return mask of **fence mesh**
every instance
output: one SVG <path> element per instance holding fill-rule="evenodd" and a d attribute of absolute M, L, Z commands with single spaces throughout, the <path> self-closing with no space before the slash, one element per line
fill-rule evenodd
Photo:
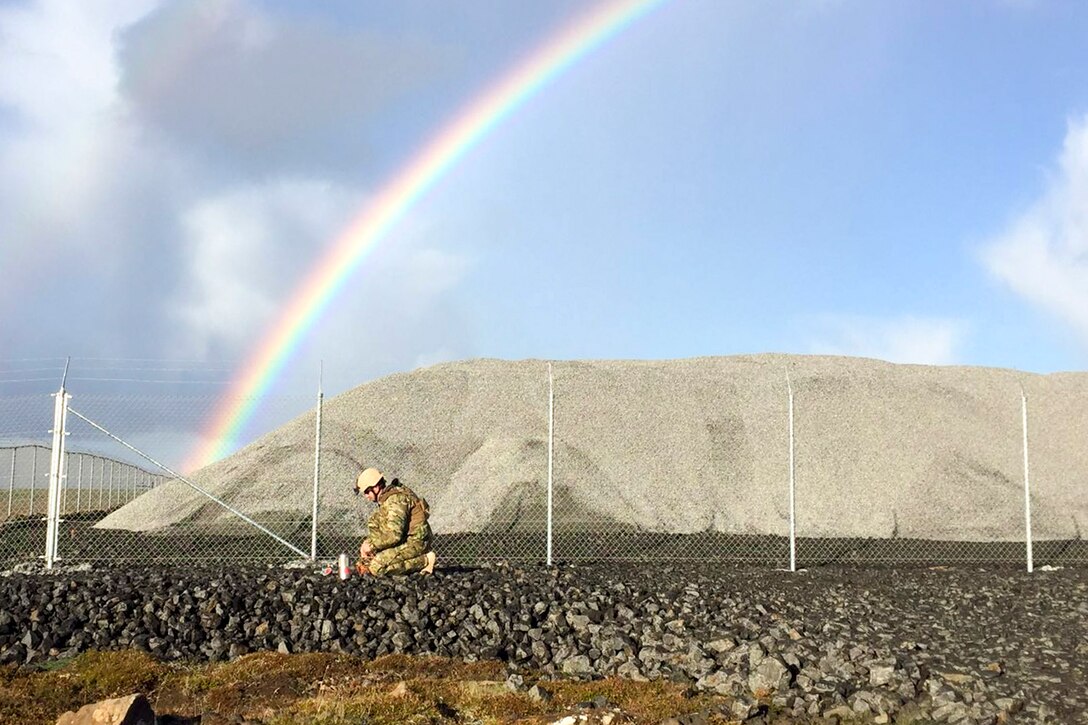
<path fill-rule="evenodd" d="M 564 363 L 553 365 L 555 436 L 555 556 L 561 560 L 702 560 L 755 562 L 782 567 L 788 559 L 786 495 L 788 475 L 787 403 L 771 388 L 743 386 L 740 381 L 711 381 L 694 375 L 681 381 L 666 379 L 660 367 L 649 365 L 602 377 L 600 365 Z M 662 396 L 701 401 L 701 408 L 679 414 Z M 766 448 L 763 457 L 747 455 L 755 441 Z"/>
<path fill-rule="evenodd" d="M 132 396 L 88 395 L 72 399 L 69 420 L 69 445 L 96 451 L 99 485 L 89 490 L 100 499 L 116 488 L 117 504 L 82 517 L 68 516 L 59 536 L 59 558 L 77 561 L 223 561 L 301 558 L 308 550 L 310 518 L 305 512 L 277 510 L 245 492 L 259 483 L 248 477 L 221 480 L 222 468 L 187 476 L 182 470 L 184 461 L 198 441 L 197 432 L 214 413 L 219 398 L 212 396 Z M 274 398 L 261 402 L 262 425 L 274 427 L 288 421 L 302 400 Z M 102 468 L 117 468 L 115 488 Z M 78 476 L 78 465 L 69 464 L 69 500 L 72 475 Z"/>
<path fill-rule="evenodd" d="M 222 395 L 76 395 L 70 403 L 65 475 L 60 500 L 59 559 L 71 562 L 282 561 L 355 555 L 373 505 L 350 493 L 356 474 L 369 464 L 384 467 L 431 502 L 438 554 L 449 563 L 496 559 L 527 562 L 616 560 L 743 562 L 777 568 L 790 567 L 790 484 L 793 480 L 797 567 L 842 563 L 932 564 L 973 562 L 1023 565 L 1030 507 L 1034 564 L 1078 564 L 1088 560 L 1077 517 L 1088 480 L 1067 481 L 1069 465 L 1052 463 L 1082 444 L 1070 420 L 1083 420 L 1088 398 L 1071 379 L 1033 387 L 999 375 L 967 395 L 954 388 L 940 389 L 921 422 L 909 396 L 879 375 L 845 387 L 826 375 L 797 375 L 774 382 L 734 371 L 729 379 L 666 377 L 653 365 L 602 377 L 600 365 L 542 363 L 521 368 L 500 405 L 475 397 L 496 382 L 485 364 L 453 379 L 417 373 L 388 380 L 381 396 L 351 397 L 321 407 L 320 431 L 314 398 L 264 397 L 234 453 L 189 475 L 185 463 L 222 401 Z M 53 401 L 52 395 L 0 397 L 1 560 L 11 562 L 43 557 Z M 700 401 L 700 408 L 679 413 L 660 402 L 662 394 Z M 1025 498 L 1024 402 L 1027 406 L 1029 495 Z M 1088 453 L 1077 453 L 1075 470 L 1088 471 Z M 991 426 L 985 436 L 971 428 L 979 419 Z M 940 444 L 933 446 L 933 426 L 941 429 Z"/>
<path fill-rule="evenodd" d="M 44 516 L 48 494 L 48 481 L 53 402 L 49 395 L 25 395 L 0 398 L 0 479 L 3 483 L 3 496 L 0 500 L 0 556 L 7 560 L 30 559 L 43 556 L 45 543 L 44 526 L 40 523 Z"/>

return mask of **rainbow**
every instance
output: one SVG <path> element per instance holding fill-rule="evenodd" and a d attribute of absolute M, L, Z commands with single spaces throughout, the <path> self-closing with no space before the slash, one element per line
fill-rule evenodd
<path fill-rule="evenodd" d="M 446 173 L 490 132 L 530 98 L 578 61 L 666 0 L 611 0 L 588 11 L 549 39 L 465 107 L 383 186 L 374 199 L 313 267 L 277 319 L 237 374 L 183 467 L 187 472 L 206 465 L 232 452 L 240 432 L 303 338 L 367 255 Z"/>

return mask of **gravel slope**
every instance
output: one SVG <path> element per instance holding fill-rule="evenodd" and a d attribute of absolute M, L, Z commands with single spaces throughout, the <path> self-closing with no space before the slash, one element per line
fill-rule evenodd
<path fill-rule="evenodd" d="M 788 433 L 786 370 L 795 394 L 797 529 L 799 536 L 1014 541 L 1024 536 L 1020 385 L 1030 398 L 1034 535 L 1039 539 L 1078 539 L 1088 526 L 1088 373 L 1037 375 L 1002 369 L 905 365 L 846 357 L 758 355 L 665 361 L 575 361 L 554 363 L 556 520 L 568 528 L 675 533 L 712 532 L 785 536 L 787 532 Z M 400 477 L 432 502 L 434 530 L 441 533 L 542 529 L 547 473 L 547 366 L 543 361 L 474 360 L 439 365 L 370 382 L 328 401 L 324 410 L 322 511 L 326 521 L 358 522 L 348 487 L 362 465 L 375 465 Z M 230 457 L 196 473 L 195 479 L 245 512 L 272 518 L 306 517 L 311 507 L 313 414 L 281 427 Z M 225 512 L 179 482 L 150 492 L 106 518 L 100 527 L 152 530 L 180 522 L 225 520 Z"/>
<path fill-rule="evenodd" d="M 52 576 L 8 573 L 0 580 L 0 662 L 19 663 L 66 656 L 90 648 L 140 647 L 167 659 L 223 659 L 257 649 L 346 651 L 369 657 L 388 652 L 433 653 L 466 658 L 500 658 L 511 665 L 582 678 L 612 673 L 633 678 L 670 678 L 735 697 L 737 715 L 753 714 L 761 704 L 796 715 L 860 715 L 877 720 L 914 711 L 942 722 L 997 722 L 1000 716 L 1023 722 L 1088 723 L 1088 573 L 1081 569 L 1026 573 L 972 569 L 924 569 L 898 572 L 839 568 L 794 574 L 687 566 L 645 568 L 611 565 L 597 568 L 440 570 L 435 576 L 388 580 L 354 579 L 344 582 L 303 570 L 262 569 L 218 571 L 71 571 Z"/>

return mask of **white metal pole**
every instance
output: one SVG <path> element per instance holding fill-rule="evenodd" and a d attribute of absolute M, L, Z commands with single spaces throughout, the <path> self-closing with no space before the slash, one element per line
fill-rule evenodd
<path fill-rule="evenodd" d="M 1027 572 L 1033 572 L 1033 553 L 1032 546 L 1031 513 L 1029 467 L 1028 442 L 1028 424 L 1026 395 L 1021 385 L 1022 410 L 1023 455 L 1024 473 L 1025 522 L 1026 560 Z"/>
<path fill-rule="evenodd" d="M 81 495 L 83 479 L 83 465 L 85 456 L 81 453 L 79 456 L 79 463 L 77 477 L 76 513 L 79 513 L 81 509 Z"/>
<path fill-rule="evenodd" d="M 66 441 L 69 434 L 66 427 L 67 413 L 67 400 L 64 419 L 65 427 L 64 432 L 65 440 L 62 445 L 64 446 L 62 462 L 61 460 L 60 499 L 58 509 L 58 523 L 63 522 L 62 516 L 67 512 L 67 495 L 69 470 L 71 454 L 67 450 L 67 446 Z M 69 401 L 71 396 L 68 395 Z"/>
<path fill-rule="evenodd" d="M 11 459 L 9 485 L 9 491 L 7 512 L 7 516 L 11 518 L 12 510 L 16 463 L 16 458 L 18 450 L 18 447 L 13 447 L 11 453 Z"/>
<path fill-rule="evenodd" d="M 115 461 L 111 460 L 110 462 L 109 487 L 107 501 L 107 508 L 112 510 L 113 504 L 113 489 L 115 466 Z"/>
<path fill-rule="evenodd" d="M 34 506 L 35 489 L 37 481 L 37 469 L 38 447 L 36 445 L 31 448 L 32 452 L 31 473 L 31 482 L 28 514 L 32 515 Z"/>
<path fill-rule="evenodd" d="M 55 407 L 50 467 L 46 524 L 45 557 L 47 570 L 51 570 L 56 559 L 59 518 L 59 509 L 63 476 L 66 416 L 68 395 L 62 386 L 55 396 Z"/>
<path fill-rule="evenodd" d="M 552 365 L 549 361 L 548 366 L 548 447 L 547 501 L 546 524 L 547 529 L 546 536 L 546 564 L 551 567 L 553 560 L 553 450 L 554 428 L 554 391 Z"/>
<path fill-rule="evenodd" d="M 104 466 L 104 462 L 96 456 L 97 457 L 92 458 L 92 479 L 95 462 L 99 460 L 98 492 L 98 510 L 103 510 L 104 494 L 104 481 L 105 475 Z"/>
<path fill-rule="evenodd" d="M 322 411 L 323 405 L 323 360 L 319 366 L 319 379 L 315 428 L 315 443 L 313 489 L 311 539 L 310 557 L 312 561 L 317 559 L 317 534 L 318 524 L 321 444 Z"/>
<path fill-rule="evenodd" d="M 65 456 L 62 464 L 61 487 L 61 494 L 60 511 L 61 515 L 67 512 L 67 483 L 66 479 L 69 466 L 70 453 L 65 450 Z"/>
<path fill-rule="evenodd" d="M 67 422 L 68 408 L 71 395 L 66 393 L 64 397 L 64 408 L 62 420 L 62 437 L 61 441 L 59 495 L 66 501 L 68 483 L 70 456 L 67 451 L 67 438 L 70 434 L 67 428 Z M 52 555 L 55 563 L 59 558 L 59 543 L 63 530 L 60 525 L 66 520 L 61 517 L 65 513 L 61 508 L 61 499 L 58 499 L 57 506 L 55 510 L 55 526 L 56 532 L 53 539 Z"/>
<path fill-rule="evenodd" d="M 795 467 L 794 462 L 795 458 L 794 417 L 794 400 L 791 382 L 787 368 L 786 374 L 789 403 L 788 407 L 789 429 L 789 536 L 790 558 L 790 572 L 796 572 L 796 548 L 795 525 Z"/>

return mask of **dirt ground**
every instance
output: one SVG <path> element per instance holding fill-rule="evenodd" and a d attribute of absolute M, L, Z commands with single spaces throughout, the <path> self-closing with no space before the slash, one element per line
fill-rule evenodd
<path fill-rule="evenodd" d="M 72 660 L 52 664 L 48 669 L 0 667 L 0 724 L 52 723 L 64 712 L 101 700 L 139 692 L 146 695 L 164 723 L 261 723 L 267 725 L 294 723 L 527 723 L 551 723 L 569 714 L 587 714 L 585 722 L 658 723 L 667 717 L 702 712 L 706 722 L 729 723 L 727 698 L 693 693 L 683 685 L 665 682 L 549 680 L 538 683 L 553 696 L 547 703 L 534 698 L 529 689 L 539 679 L 531 672 L 523 673 L 524 685 L 515 692 L 505 685 L 508 669 L 500 662 L 466 662 L 435 657 L 387 656 L 371 661 L 344 655 L 256 653 L 228 663 L 205 665 L 165 664 L 139 652 L 89 652 Z"/>

